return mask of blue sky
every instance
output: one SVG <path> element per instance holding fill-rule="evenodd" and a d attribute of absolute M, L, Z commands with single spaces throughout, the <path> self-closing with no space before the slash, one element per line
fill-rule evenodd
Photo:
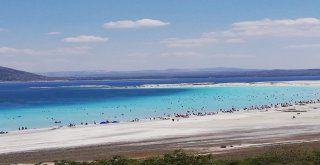
<path fill-rule="evenodd" d="M 163 0 L 159 1 L 145 0 L 30 0 L 26 1 L 12 0 L 0 0 L 0 65 L 35 72 L 86 70 L 134 70 L 180 68 L 236 67 L 247 68 L 288 68 L 320 68 L 320 54 L 317 54 L 320 50 L 320 1 L 316 0 L 220 0 Z"/>

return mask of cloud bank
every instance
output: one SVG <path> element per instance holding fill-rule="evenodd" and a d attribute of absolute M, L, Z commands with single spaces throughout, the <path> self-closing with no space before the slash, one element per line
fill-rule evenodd
<path fill-rule="evenodd" d="M 98 37 L 100 36 L 86 35 L 79 35 L 81 36 L 73 37 L 69 37 L 65 38 L 62 40 L 63 42 L 72 43 L 77 43 L 92 42 L 104 42 L 108 41 L 108 38 Z"/>
<path fill-rule="evenodd" d="M 104 24 L 103 25 L 104 28 L 111 29 L 123 29 L 136 28 L 153 27 L 159 27 L 166 26 L 170 24 L 169 22 L 164 22 L 159 20 L 151 19 L 142 19 L 138 20 L 135 20 L 137 21 L 131 20 L 124 20 L 108 22 Z"/>
<path fill-rule="evenodd" d="M 216 39 L 212 38 L 204 37 L 202 37 L 200 38 L 185 39 L 171 38 L 165 39 L 165 40 L 161 42 L 165 44 L 169 47 L 196 47 L 201 46 L 212 43 L 216 42 Z"/>
<path fill-rule="evenodd" d="M 320 37 L 320 19 L 314 18 L 298 18 L 296 19 L 281 19 L 279 20 L 265 19 L 254 21 L 248 21 L 236 22 L 232 24 L 228 29 L 220 31 L 215 31 L 202 34 L 201 36 L 197 38 L 181 39 L 177 38 L 173 38 L 165 39 L 162 43 L 169 47 L 176 47 L 203 46 L 216 41 L 215 43 L 219 43 L 223 42 L 228 43 L 243 43 L 252 38 L 260 38 L 291 37 Z"/>
<path fill-rule="evenodd" d="M 62 55 L 69 54 L 86 54 L 92 48 L 90 47 L 85 46 L 81 46 L 79 47 L 74 47 L 58 48 L 45 50 L 31 49 L 25 49 L 10 47 L 0 47 L 0 54 L 9 55 L 14 55 L 12 54 L 21 55 L 49 55 L 64 54 Z"/>

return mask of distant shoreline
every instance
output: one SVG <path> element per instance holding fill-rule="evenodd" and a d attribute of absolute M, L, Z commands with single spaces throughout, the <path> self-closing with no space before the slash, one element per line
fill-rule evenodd
<path fill-rule="evenodd" d="M 273 86 L 320 86 L 320 80 L 306 80 L 304 81 L 299 80 L 295 81 L 277 81 L 255 82 L 242 82 L 220 83 L 209 82 L 197 83 L 188 83 L 166 84 L 146 84 L 134 86 L 123 86 L 101 85 L 72 85 L 68 86 L 46 87 L 30 87 L 33 88 L 100 88 L 121 89 L 139 89 L 139 88 L 143 89 L 152 88 L 187 88 L 208 87 L 259 87 L 266 86 L 264 87 Z"/>
<path fill-rule="evenodd" d="M 170 84 L 147 84 L 139 86 L 136 87 L 140 88 L 166 88 L 185 87 L 239 87 L 243 86 L 245 87 L 264 86 L 320 86 L 320 80 L 310 80 L 302 81 L 298 80 L 296 81 L 276 81 L 256 82 L 241 82 L 221 83 L 190 83 Z"/>
<path fill-rule="evenodd" d="M 316 76 L 312 76 L 304 75 L 302 76 L 253 76 L 255 77 L 249 76 L 234 76 L 228 77 L 230 76 L 224 77 L 219 77 L 221 76 L 215 77 L 170 77 L 150 78 L 99 78 L 99 77 L 91 79 L 67 77 L 65 78 L 61 78 L 57 77 L 56 80 L 53 76 L 52 79 L 44 80 L 19 81 L 1 81 L 0 79 L 0 84 L 7 83 L 35 83 L 40 82 L 38 83 L 44 82 L 42 83 L 49 82 L 71 82 L 75 81 L 92 82 L 115 81 L 126 81 L 135 80 L 139 81 L 139 80 L 143 81 L 143 80 L 147 81 L 152 80 L 188 80 L 197 79 L 201 80 L 210 79 L 218 79 L 216 80 L 223 79 L 235 79 L 239 78 L 248 79 L 248 81 L 232 81 L 228 82 L 228 81 L 223 82 L 219 82 L 209 81 L 208 83 L 215 83 L 213 84 L 224 83 L 248 83 L 269 82 L 274 82 L 295 81 L 320 81 L 320 76 L 314 75 Z M 282 78 L 296 78 L 298 79 L 283 80 L 268 80 L 269 77 L 269 79 Z M 257 78 L 265 79 L 267 80 L 257 81 L 249 81 L 250 79 L 254 79 Z M 304 78 L 305 76 L 305 79 L 299 79 L 300 78 Z M 207 83 L 203 81 L 203 82 L 200 83 Z M 316 78 L 317 79 L 312 79 L 312 78 Z"/>

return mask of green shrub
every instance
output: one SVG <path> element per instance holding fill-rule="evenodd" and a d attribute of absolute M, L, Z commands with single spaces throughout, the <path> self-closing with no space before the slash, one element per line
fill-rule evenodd
<path fill-rule="evenodd" d="M 54 163 L 57 165 L 320 165 L 320 151 L 314 151 L 298 149 L 275 148 L 265 153 L 258 156 L 240 159 L 220 160 L 216 160 L 210 155 L 206 155 L 188 154 L 179 149 L 171 154 L 166 154 L 161 157 L 154 157 L 138 160 L 132 159 L 128 159 L 118 156 L 113 157 L 113 159 L 109 160 L 96 161 L 92 162 L 83 162 L 65 161 L 61 161 Z"/>

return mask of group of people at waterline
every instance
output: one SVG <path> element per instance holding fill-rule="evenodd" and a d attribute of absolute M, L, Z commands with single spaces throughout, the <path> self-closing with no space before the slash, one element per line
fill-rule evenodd
<path fill-rule="evenodd" d="M 170 120 L 173 122 L 179 122 L 179 118 L 188 118 L 192 116 L 202 116 L 215 115 L 221 113 L 234 113 L 232 112 L 243 110 L 243 111 L 247 110 L 263 110 L 267 111 L 272 108 L 277 109 L 277 108 L 290 107 L 296 105 L 304 105 L 311 104 L 320 103 L 320 99 L 315 99 L 317 100 L 309 100 L 290 102 L 281 103 L 266 105 L 252 106 L 241 108 L 243 109 L 237 109 L 233 107 L 227 110 L 221 109 L 218 111 L 210 111 L 210 112 L 194 110 L 190 111 L 190 110 L 186 111 L 186 113 L 175 113 L 172 115 L 168 114 L 164 114 L 164 116 L 152 117 L 146 117 L 145 120 Z M 105 120 L 107 121 L 95 122 L 91 123 L 95 125 L 100 124 L 104 124 L 119 123 L 119 121 L 113 121 Z M 70 123 L 66 126 L 70 127 L 74 127 L 84 125 L 91 125 L 87 122 L 82 122 L 78 124 L 74 123 Z M 29 129 L 26 127 L 19 127 L 18 129 L 19 131 L 23 131 Z M 138 122 L 141 120 L 137 118 L 134 119 L 129 122 Z M 6 134 L 9 132 L 7 131 L 0 131 L 0 134 Z M 55 121 L 55 124 L 60 124 L 63 122 L 59 121 Z M 296 115 L 291 118 L 296 118 Z"/>

